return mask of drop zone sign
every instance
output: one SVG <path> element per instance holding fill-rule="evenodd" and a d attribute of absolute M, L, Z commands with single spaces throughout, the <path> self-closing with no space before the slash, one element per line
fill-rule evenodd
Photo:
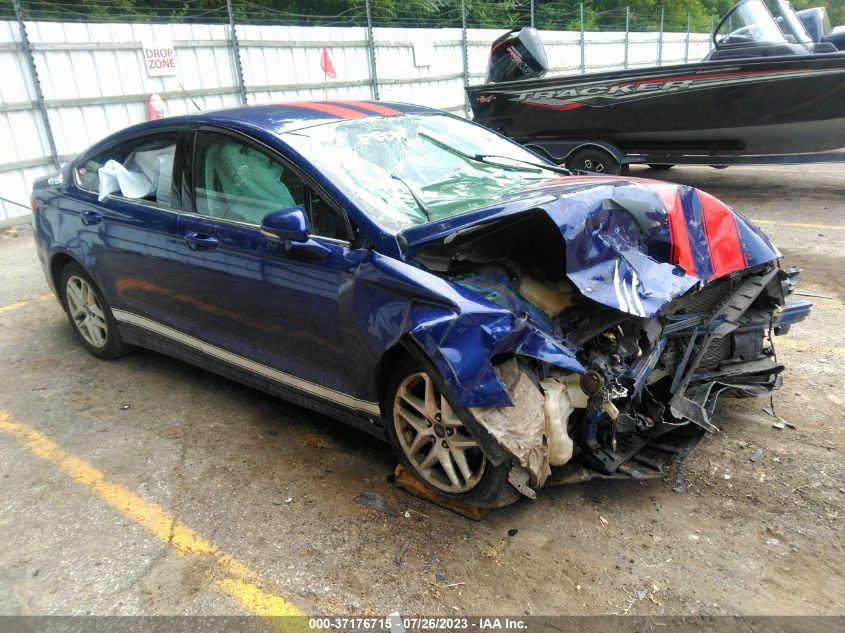
<path fill-rule="evenodd" d="M 144 62 L 149 76 L 164 76 L 177 74 L 177 66 L 175 54 L 172 41 L 160 40 L 142 42 Z"/>

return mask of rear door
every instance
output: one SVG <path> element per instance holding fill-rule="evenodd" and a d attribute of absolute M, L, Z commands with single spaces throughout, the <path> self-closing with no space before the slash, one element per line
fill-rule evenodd
<path fill-rule="evenodd" d="M 199 129 L 193 144 L 191 213 L 183 214 L 178 225 L 181 232 L 179 294 L 184 297 L 182 309 L 188 317 L 190 344 L 225 361 L 311 395 L 375 414 L 375 406 L 359 402 L 354 394 L 339 308 L 345 282 L 367 252 L 350 247 L 351 232 L 345 215 L 289 162 L 268 148 L 236 133 L 214 129 Z M 289 247 L 262 234 L 259 224 L 269 212 L 297 206 L 305 209 L 310 219 L 313 240 L 322 247 L 322 254 Z"/>
<path fill-rule="evenodd" d="M 176 308 L 173 285 L 174 255 L 183 240 L 177 229 L 182 203 L 182 160 L 184 132 L 176 128 L 127 138 L 83 160 L 74 169 L 74 195 L 78 212 L 73 220 L 79 240 L 78 253 L 81 261 L 101 286 L 119 321 L 123 312 L 163 321 L 171 320 Z"/>

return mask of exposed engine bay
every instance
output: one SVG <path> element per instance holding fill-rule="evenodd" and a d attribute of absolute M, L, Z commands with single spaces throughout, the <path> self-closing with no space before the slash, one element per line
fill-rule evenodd
<path fill-rule="evenodd" d="M 652 315 L 638 303 L 637 291 L 613 279 L 594 279 L 616 288 L 623 311 L 592 299 L 567 275 L 567 245 L 558 227 L 545 212 L 535 212 L 480 227 L 426 247 L 413 256 L 418 263 L 458 285 L 526 319 L 573 353 L 585 372 L 562 371 L 546 363 L 511 355 L 492 359 L 498 375 L 507 388 L 513 407 L 469 407 L 474 417 L 513 458 L 512 485 L 531 498 L 544 483 L 584 480 L 594 476 L 643 478 L 665 476 L 668 464 L 682 463 L 705 432 L 719 431 L 712 414 L 719 395 L 756 396 L 769 394 L 780 387 L 783 365 L 778 363 L 773 339 L 809 312 L 809 302 L 786 302 L 798 281 L 799 270 L 783 271 L 775 260 L 736 271 L 707 283 L 698 280 Z"/>

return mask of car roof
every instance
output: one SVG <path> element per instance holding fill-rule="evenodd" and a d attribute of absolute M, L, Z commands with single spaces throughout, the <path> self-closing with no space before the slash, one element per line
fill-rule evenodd
<path fill-rule="evenodd" d="M 210 125 L 230 125 L 256 127 L 276 134 L 280 134 L 321 124 L 344 120 L 351 120 L 382 116 L 394 116 L 412 113 L 438 112 L 436 110 L 422 106 L 392 102 L 353 100 L 334 100 L 330 101 L 304 101 L 242 106 L 222 109 L 197 112 L 185 116 L 167 117 L 132 127 L 133 131 L 150 130 L 160 126 L 209 124 Z"/>

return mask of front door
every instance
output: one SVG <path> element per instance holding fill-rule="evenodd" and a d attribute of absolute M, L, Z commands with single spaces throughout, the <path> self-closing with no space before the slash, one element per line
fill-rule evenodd
<path fill-rule="evenodd" d="M 347 219 L 318 195 L 282 158 L 242 137 L 221 131 L 200 130 L 196 134 L 193 162 L 193 199 L 196 212 L 180 216 L 179 231 L 182 235 L 180 282 L 188 332 L 194 343 L 222 360 L 320 398 L 376 414 L 376 408 L 355 398 L 349 351 L 345 347 L 338 302 L 346 280 L 367 252 L 350 247 Z M 271 211 L 302 206 L 311 221 L 312 240 L 323 247 L 322 252 L 292 248 L 261 233 L 261 220 Z"/>

